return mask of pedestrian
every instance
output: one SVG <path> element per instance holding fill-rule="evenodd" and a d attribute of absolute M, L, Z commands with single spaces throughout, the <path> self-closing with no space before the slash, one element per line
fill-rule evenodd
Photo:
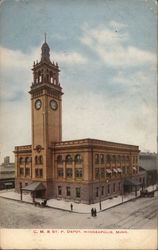
<path fill-rule="evenodd" d="M 99 204 L 100 206 L 100 210 L 102 210 L 101 202 L 101 200 Z"/>
<path fill-rule="evenodd" d="M 70 208 L 71 206 L 71 211 L 73 211 L 73 204 L 71 202 Z"/>
<path fill-rule="evenodd" d="M 93 216 L 93 207 L 91 210 L 91 216 Z"/>
<path fill-rule="evenodd" d="M 96 217 L 97 216 L 97 212 L 95 207 L 94 212 L 94 216 Z"/>

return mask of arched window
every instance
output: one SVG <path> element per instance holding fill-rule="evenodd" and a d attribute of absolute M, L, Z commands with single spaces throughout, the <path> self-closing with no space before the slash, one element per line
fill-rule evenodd
<path fill-rule="evenodd" d="M 99 162 L 99 154 L 96 154 L 95 157 L 95 163 L 98 164 Z"/>
<path fill-rule="evenodd" d="M 21 156 L 19 160 L 20 164 L 23 164 L 25 160 L 24 160 L 23 156 L 22 158 Z"/>
<path fill-rule="evenodd" d="M 75 163 L 81 163 L 82 159 L 81 155 L 77 154 L 75 157 Z"/>
<path fill-rule="evenodd" d="M 111 160 L 109 153 L 107 156 L 106 154 L 106 163 L 110 163 L 110 159 Z"/>
<path fill-rule="evenodd" d="M 38 164 L 38 156 L 35 156 L 35 164 Z"/>
<path fill-rule="evenodd" d="M 65 161 L 66 159 L 66 163 L 68 163 L 72 164 L 72 157 L 69 155 L 67 155 Z"/>
<path fill-rule="evenodd" d="M 39 164 L 43 164 L 43 156 L 41 154 L 39 157 Z"/>
<path fill-rule="evenodd" d="M 101 162 L 103 165 L 104 161 L 104 154 L 101 154 Z"/>
<path fill-rule="evenodd" d="M 30 158 L 28 157 L 25 158 L 25 163 L 28 164 L 30 163 Z"/>
<path fill-rule="evenodd" d="M 112 157 L 112 163 L 115 163 L 116 162 L 116 158 L 114 154 Z"/>
<path fill-rule="evenodd" d="M 52 85 L 53 83 L 53 74 L 54 73 L 50 72 L 50 81 Z"/>
<path fill-rule="evenodd" d="M 57 163 L 62 163 L 62 155 L 58 155 L 57 158 Z"/>

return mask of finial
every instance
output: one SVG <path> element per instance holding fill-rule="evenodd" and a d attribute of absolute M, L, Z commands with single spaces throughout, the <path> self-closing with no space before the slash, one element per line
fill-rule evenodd
<path fill-rule="evenodd" d="M 44 34 L 45 42 L 46 44 L 46 31 Z"/>

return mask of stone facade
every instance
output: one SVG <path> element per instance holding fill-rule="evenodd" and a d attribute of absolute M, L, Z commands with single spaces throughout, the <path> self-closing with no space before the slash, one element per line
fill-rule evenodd
<path fill-rule="evenodd" d="M 59 69 L 58 64 L 51 63 L 49 52 L 50 50 L 46 42 L 42 46 L 42 50 L 41 61 L 33 64 L 33 82 L 30 89 L 32 113 L 32 145 L 20 146 L 15 147 L 15 154 L 16 178 L 15 187 L 18 192 L 21 185 L 23 187 L 34 182 L 42 182 L 46 189 L 43 197 L 71 200 L 88 204 L 97 202 L 123 193 L 123 185 L 125 178 L 133 178 L 138 181 L 139 175 L 139 147 L 135 146 L 92 139 L 87 139 L 66 141 L 62 141 L 62 98 L 63 92 L 59 80 Z"/>

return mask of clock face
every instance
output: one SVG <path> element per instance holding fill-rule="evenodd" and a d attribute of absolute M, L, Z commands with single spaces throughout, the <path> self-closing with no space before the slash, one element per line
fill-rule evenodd
<path fill-rule="evenodd" d="M 35 105 L 35 107 L 38 111 L 41 107 L 41 100 L 37 99 L 39 100 L 36 100 Z"/>
<path fill-rule="evenodd" d="M 55 100 L 51 100 L 50 103 L 51 108 L 54 110 L 56 110 L 58 106 L 57 102 Z"/>

